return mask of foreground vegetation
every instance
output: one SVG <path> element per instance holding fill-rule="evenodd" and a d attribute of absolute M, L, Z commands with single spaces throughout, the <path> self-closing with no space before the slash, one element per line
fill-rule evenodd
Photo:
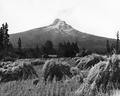
<path fill-rule="evenodd" d="M 107 54 L 108 55 L 103 55 L 93 54 L 89 51 L 83 48 L 81 52 L 80 49 L 77 44 L 77 42 L 74 43 L 64 42 L 64 44 L 60 43 L 58 46 L 58 49 L 54 49 L 54 47 L 51 41 L 47 41 L 40 49 L 38 45 L 33 49 L 23 49 L 22 46 L 22 42 L 20 37 L 18 40 L 18 48 L 14 48 L 10 42 L 9 39 L 8 29 L 8 25 L 7 23 L 2 25 L 0 29 L 0 63 L 0 96 L 119 96 L 120 94 L 120 57 L 118 54 L 120 53 L 119 48 L 119 32 L 117 33 L 117 37 L 116 44 L 110 45 L 108 40 L 106 46 L 106 50 L 104 50 L 105 54 Z M 48 58 L 50 54 L 55 55 L 53 56 L 57 57 L 52 59 Z M 25 58 L 32 58 L 30 59 L 23 59 Z M 39 58 L 37 59 L 32 59 L 34 58 Z M 65 58 L 60 58 L 60 57 L 64 57 Z"/>
<path fill-rule="evenodd" d="M 20 65 L 18 66 L 20 66 L 22 62 L 29 62 L 29 64 L 33 67 L 36 72 L 36 73 L 38 76 L 34 78 L 29 79 L 31 78 L 23 79 L 25 78 L 14 80 L 10 80 L 6 82 L 2 81 L 1 80 L 0 87 L 0 96 L 118 96 L 120 95 L 119 84 L 120 84 L 119 81 L 119 71 L 120 69 L 118 65 L 117 67 L 117 63 L 119 66 L 120 60 L 120 56 L 118 55 L 114 55 L 110 57 L 95 54 L 83 57 L 68 58 L 64 59 L 65 58 L 59 59 L 54 59 L 52 60 L 59 63 L 62 62 L 68 62 L 63 64 L 68 64 L 71 66 L 71 70 L 73 75 L 72 77 L 66 76 L 66 72 L 65 75 L 65 76 L 62 80 L 58 81 L 55 81 L 58 79 L 55 78 L 51 81 L 44 82 L 44 75 L 43 70 L 45 66 L 44 65 L 45 61 L 46 62 L 45 58 L 44 60 L 40 59 L 24 59 L 18 60 L 13 62 L 17 62 L 19 61 Z M 25 66 L 25 70 L 21 70 L 26 72 L 23 72 L 23 76 L 29 74 L 32 76 L 33 73 L 29 72 Z M 110 74 L 106 74 L 107 70 L 108 70 Z M 49 70 L 50 73 L 53 74 L 52 71 Z M 51 63 L 52 66 L 56 66 L 58 65 L 54 65 Z M 103 79 L 106 77 L 107 75 L 107 79 Z M 100 87 L 97 87 L 99 83 Z M 17 72 L 19 71 L 15 71 L 14 73 Z M 57 75 L 54 72 L 55 76 Z M 66 69 L 62 69 L 63 71 Z M 100 77 L 103 76 L 104 78 Z M 100 81 L 103 80 L 103 82 Z M 84 64 L 85 66 L 82 65 Z M 19 74 L 18 77 L 19 79 Z M 113 78 L 114 80 L 111 79 Z M 92 63 L 92 67 L 91 65 Z M 89 80 L 89 84 L 88 82 Z M 105 88 L 106 86 L 106 90 Z"/>

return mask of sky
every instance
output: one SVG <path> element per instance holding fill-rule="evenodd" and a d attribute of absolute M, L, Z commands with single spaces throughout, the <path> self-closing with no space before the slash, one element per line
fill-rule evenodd
<path fill-rule="evenodd" d="M 58 18 L 64 21 L 70 25 L 74 28 L 80 31 L 96 35 L 106 37 L 112 38 L 116 38 L 116 34 L 120 29 L 120 0 L 0 0 L 0 25 L 3 23 L 7 22 L 9 26 L 9 34 L 21 32 L 35 28 L 37 28 L 45 26 L 51 24 L 57 18 Z"/>

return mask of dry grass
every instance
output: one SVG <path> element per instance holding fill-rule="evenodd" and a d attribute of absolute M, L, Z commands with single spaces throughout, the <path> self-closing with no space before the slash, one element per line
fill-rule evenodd
<path fill-rule="evenodd" d="M 8 83 L 5 84 L 1 86 L 3 88 L 1 89 L 0 90 L 1 93 L 0 94 L 2 96 L 73 96 L 74 94 L 75 89 L 76 91 L 76 86 L 72 85 L 73 84 L 69 85 L 64 85 L 60 83 L 56 82 L 58 83 L 54 83 L 45 85 L 41 82 L 38 83 L 36 87 L 34 84 L 33 86 L 32 81 L 28 80 L 26 81 L 22 81 L 20 82 L 16 81 Z"/>
<path fill-rule="evenodd" d="M 107 61 L 101 62 L 97 64 L 89 70 L 83 69 L 85 70 L 80 70 L 76 69 L 78 73 L 79 70 L 79 74 L 77 73 L 78 74 L 74 76 L 70 79 L 69 77 L 68 79 L 64 81 L 60 81 L 56 82 L 55 79 L 54 79 L 52 83 L 49 82 L 45 84 L 43 81 L 42 69 L 43 67 L 42 63 L 38 64 L 40 60 L 36 60 L 37 64 L 35 64 L 34 69 L 35 69 L 37 74 L 38 74 L 38 78 L 34 79 L 30 79 L 19 81 L 12 81 L 4 83 L 0 83 L 0 96 L 119 96 L 120 94 L 120 90 L 115 88 L 114 88 L 108 92 L 104 92 L 101 88 L 101 86 L 100 85 L 100 90 L 96 90 L 97 87 L 94 86 L 96 86 L 96 82 L 95 82 L 98 78 L 99 77 L 98 74 L 99 73 L 104 70 L 107 69 L 113 70 L 116 67 L 109 67 Z M 111 59 L 111 63 L 112 62 L 115 64 L 119 64 L 114 62 L 116 61 L 114 60 L 116 59 Z M 74 65 L 75 64 L 72 60 L 72 62 L 69 60 L 70 63 Z M 31 60 L 25 60 L 25 62 L 31 62 Z M 111 86 L 111 83 L 108 83 L 108 87 Z M 83 82 L 81 82 L 81 77 L 83 80 Z M 67 61 L 67 59 L 66 59 L 62 61 Z M 119 58 L 118 59 L 120 58 L 116 57 L 114 58 Z M 113 87 L 115 87 L 114 84 Z M 106 65 L 108 66 L 105 66 Z M 89 83 L 86 83 L 87 82 Z M 82 91 L 83 90 L 85 91 Z"/>
<path fill-rule="evenodd" d="M 120 96 L 120 90 L 115 90 L 114 89 L 113 94 L 112 96 Z"/>
<path fill-rule="evenodd" d="M 93 55 L 89 55 L 82 58 L 81 57 L 79 61 L 79 58 L 76 62 L 80 61 L 79 62 L 77 65 L 77 67 L 81 69 L 81 70 L 85 69 L 90 68 L 96 64 L 101 61 L 104 61 L 106 59 L 102 56 L 97 54 L 91 54 Z"/>
<path fill-rule="evenodd" d="M 111 58 L 106 61 L 102 61 L 92 67 L 89 71 L 89 73 L 87 77 L 84 81 L 82 85 L 80 87 L 76 92 L 76 94 L 80 94 L 78 95 L 81 96 L 84 94 L 84 96 L 94 96 L 98 95 L 99 92 L 108 93 L 109 95 L 111 94 L 111 90 L 120 89 L 120 57 L 119 59 L 117 55 L 113 55 Z"/>
<path fill-rule="evenodd" d="M 57 81 L 59 81 L 63 79 L 63 77 L 69 76 L 67 77 L 72 77 L 72 73 L 70 71 L 70 65 L 66 62 L 62 62 L 57 60 L 51 59 L 52 60 L 47 60 L 43 66 L 43 70 L 42 68 L 43 72 L 43 76 L 45 81 L 50 80 L 48 81 L 52 81 L 55 77 Z"/>
<path fill-rule="evenodd" d="M 24 79 L 24 80 L 38 77 L 38 74 L 37 76 L 36 72 L 31 64 L 31 63 L 24 62 L 20 62 L 16 61 L 17 62 L 1 62 L 0 73 L 0 82 L 5 82 L 17 80 L 21 80 Z"/>
<path fill-rule="evenodd" d="M 44 82 L 43 84 L 43 80 L 40 76 L 39 79 L 38 77 L 39 81 L 36 85 L 34 84 L 32 83 L 34 83 L 34 79 L 32 80 L 27 80 L 17 81 L 13 81 L 5 83 L 1 83 L 0 86 L 1 86 L 0 89 L 0 96 L 74 96 L 74 91 L 79 87 L 79 83 L 78 82 L 74 82 L 74 81 L 70 83 L 59 82 L 53 81 L 53 83 L 47 83 L 46 86 Z M 40 71 L 39 73 L 41 73 L 41 74 L 38 75 L 41 76 L 42 73 Z"/>

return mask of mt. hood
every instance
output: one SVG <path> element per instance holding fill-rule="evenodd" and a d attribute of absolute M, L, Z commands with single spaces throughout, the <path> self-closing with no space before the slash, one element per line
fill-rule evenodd
<path fill-rule="evenodd" d="M 25 48 L 33 48 L 37 45 L 41 46 L 42 45 L 48 40 L 51 40 L 53 43 L 56 48 L 58 44 L 60 42 L 77 42 L 80 48 L 84 47 L 90 49 L 92 49 L 105 48 L 106 42 L 107 39 L 111 41 L 112 42 L 115 40 L 111 39 L 110 39 L 89 34 L 81 32 L 75 29 L 71 26 L 66 23 L 66 22 L 59 19 L 56 19 L 51 25 L 39 28 L 37 28 L 23 32 L 18 33 L 14 34 L 11 34 L 10 36 L 10 40 L 15 47 L 17 47 L 17 42 L 19 37 L 21 38 L 22 42 L 22 47 Z"/>

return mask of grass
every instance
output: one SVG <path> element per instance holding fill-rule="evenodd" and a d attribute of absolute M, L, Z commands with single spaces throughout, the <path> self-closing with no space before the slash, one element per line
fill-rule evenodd
<path fill-rule="evenodd" d="M 28 80 L 30 79 L 19 81 L 12 81 L 4 83 L 0 83 L 0 96 L 77 96 L 76 92 L 77 94 L 77 91 L 80 87 L 83 88 L 83 83 L 78 82 L 77 78 L 70 79 L 68 80 L 56 82 L 54 80 L 53 83 L 47 83 L 45 86 L 45 82 L 44 84 L 42 74 L 42 69 L 43 65 L 37 65 L 35 66 L 34 67 L 34 68 L 36 71 L 38 75 L 38 79 L 39 81 L 36 86 L 33 83 L 35 79 Z M 97 94 L 94 96 L 120 96 L 120 90 L 113 90 L 111 91 L 111 95 L 107 93 L 102 92 L 102 90 L 98 92 L 96 90 L 95 94 Z M 85 95 L 85 92 L 84 95 L 82 94 L 83 95 L 78 95 L 79 96 L 92 96 L 94 95 L 88 94 Z M 90 93 L 91 90 L 86 89 L 86 91 L 89 91 Z M 71 61 L 71 63 L 74 61 L 69 60 L 70 63 Z M 85 71 L 87 70 L 83 70 L 81 71 Z"/>
<path fill-rule="evenodd" d="M 37 86 L 33 85 L 33 80 L 27 80 L 23 81 L 14 81 L 6 83 L 4 83 L 0 84 L 1 88 L 0 86 L 0 96 L 73 96 L 74 94 L 74 92 L 78 87 L 77 88 L 78 84 L 74 82 L 75 83 L 65 84 L 61 83 L 63 82 L 53 82 L 52 84 L 50 83 L 46 85 L 41 81 L 43 80 L 39 81 L 40 82 L 36 85 Z"/>
<path fill-rule="evenodd" d="M 114 90 L 113 95 L 114 96 L 120 96 L 120 90 Z"/>
<path fill-rule="evenodd" d="M 39 74 L 39 79 L 38 77 L 39 81 L 37 85 L 34 85 L 33 83 L 34 79 L 30 80 L 15 81 L 11 81 L 6 83 L 1 83 L 0 86 L 0 96 L 73 96 L 75 91 L 79 86 L 78 82 L 71 81 L 69 82 L 57 82 L 53 81 L 53 83 L 47 83 L 45 86 L 45 84 L 42 79 L 43 79 L 42 76 L 41 72 L 42 66 L 42 65 L 40 66 L 35 66 L 35 71 L 36 69 L 38 76 Z"/>

